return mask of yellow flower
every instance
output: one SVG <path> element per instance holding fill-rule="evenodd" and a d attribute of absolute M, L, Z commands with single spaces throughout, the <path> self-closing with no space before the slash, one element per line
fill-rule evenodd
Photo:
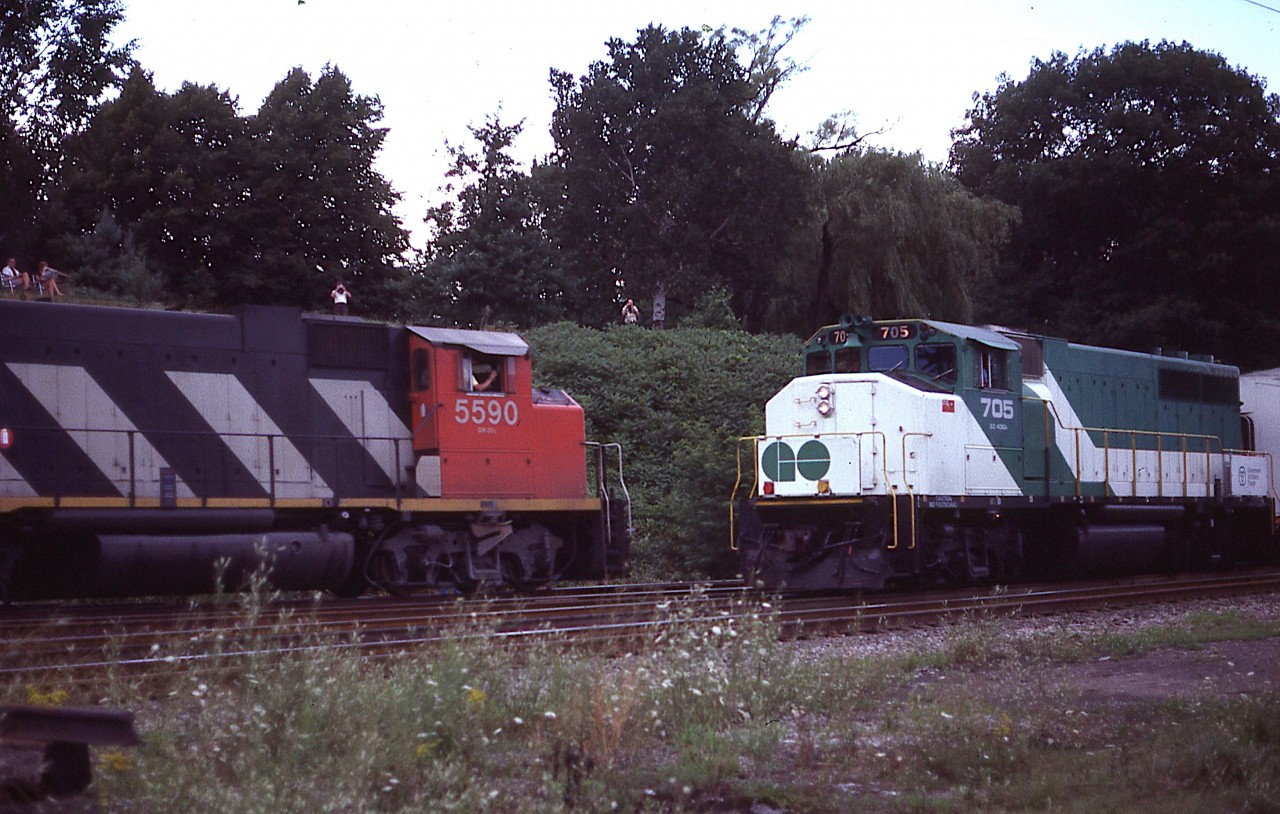
<path fill-rule="evenodd" d="M 68 701 L 68 694 L 66 690 L 58 689 L 43 691 L 34 686 L 28 685 L 25 689 L 26 703 L 37 706 L 62 706 Z"/>
<path fill-rule="evenodd" d="M 1001 712 L 999 721 L 992 727 L 992 734 L 996 737 L 1006 738 L 1012 733 L 1012 721 L 1010 717 L 1006 712 Z"/>
<path fill-rule="evenodd" d="M 484 703 L 486 696 L 485 692 L 481 689 L 477 688 L 468 688 L 466 699 L 469 704 L 476 706 L 480 706 Z"/>
<path fill-rule="evenodd" d="M 99 765 L 104 770 L 120 773 L 127 773 L 134 771 L 134 764 L 131 756 L 127 753 L 117 750 L 103 751 L 99 756 Z"/>

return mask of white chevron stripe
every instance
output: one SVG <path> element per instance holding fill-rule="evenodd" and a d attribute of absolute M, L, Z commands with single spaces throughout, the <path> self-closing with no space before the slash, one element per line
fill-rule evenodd
<path fill-rule="evenodd" d="M 1184 456 L 1174 449 L 1165 450 L 1163 456 L 1159 451 L 1142 449 L 1130 453 L 1126 448 L 1132 441 L 1132 436 L 1119 429 L 1113 434 L 1119 447 L 1113 447 L 1110 454 L 1096 443 L 1089 432 L 1079 429 L 1085 426 L 1051 370 L 1046 367 L 1043 382 L 1026 381 L 1027 386 L 1040 398 L 1052 402 L 1058 416 L 1050 419 L 1054 432 L 1054 442 L 1065 460 L 1073 476 L 1084 482 L 1100 483 L 1106 480 L 1117 495 L 1126 496 L 1182 495 L 1185 486 L 1186 494 L 1193 496 L 1207 495 L 1213 478 L 1211 473 L 1221 467 L 1222 455 L 1213 452 L 1206 461 L 1204 453 L 1193 450 L 1186 458 L 1184 472 Z"/>
<path fill-rule="evenodd" d="M 369 382 L 312 378 L 310 383 L 343 423 L 346 428 L 366 449 L 393 483 L 403 479 L 401 473 L 397 471 L 397 447 L 399 452 L 398 461 L 400 469 L 413 465 L 410 430 L 396 414 L 382 393 Z"/>
<path fill-rule="evenodd" d="M 38 496 L 36 492 L 25 479 L 23 479 L 9 461 L 0 452 L 0 497 L 33 497 Z"/>
<path fill-rule="evenodd" d="M 238 459 L 250 475 L 257 479 L 264 490 L 271 492 L 273 479 L 271 470 L 272 456 L 274 451 L 274 495 L 281 498 L 320 498 L 333 496 L 333 491 L 313 469 L 299 450 L 266 413 L 238 379 L 232 374 L 168 371 L 167 375 Z"/>
<path fill-rule="evenodd" d="M 7 367 L 110 481 L 122 495 L 127 494 L 130 483 L 129 432 L 133 433 L 134 486 L 139 497 L 157 497 L 159 493 L 159 470 L 170 466 L 136 426 L 82 366 L 7 363 Z M 179 479 L 177 484 L 179 497 L 192 497 L 192 491 Z"/>

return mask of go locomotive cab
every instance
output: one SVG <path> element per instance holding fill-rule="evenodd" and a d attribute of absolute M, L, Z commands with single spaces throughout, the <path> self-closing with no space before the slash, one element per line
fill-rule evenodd
<path fill-rule="evenodd" d="M 746 573 L 770 586 L 796 588 L 881 588 L 894 581 L 944 583 L 1112 568 L 1177 567 L 1200 561 L 1251 559 L 1273 555 L 1276 508 L 1269 454 L 1243 449 L 1238 369 L 1202 358 L 1162 356 L 1092 347 L 1023 332 L 926 320 L 875 322 L 863 317 L 819 330 L 804 346 L 804 375 L 787 384 L 766 406 L 764 435 L 745 440 L 754 471 L 740 474 L 735 506 L 735 541 Z"/>

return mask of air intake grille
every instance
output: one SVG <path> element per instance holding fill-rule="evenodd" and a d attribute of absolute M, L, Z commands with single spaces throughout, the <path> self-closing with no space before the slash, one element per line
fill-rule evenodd
<path fill-rule="evenodd" d="M 311 367 L 328 368 L 384 369 L 388 366 L 389 352 L 389 329 L 383 326 L 312 322 L 307 325 L 308 362 Z"/>

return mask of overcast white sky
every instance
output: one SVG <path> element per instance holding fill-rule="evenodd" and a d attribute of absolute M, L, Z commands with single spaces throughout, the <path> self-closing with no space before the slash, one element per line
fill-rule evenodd
<path fill-rule="evenodd" d="M 1032 59 L 1131 40 L 1170 40 L 1221 53 L 1229 63 L 1263 79 L 1271 92 L 1280 92 L 1280 0 L 866 0 L 761 1 L 650 0 L 642 3 L 471 0 L 463 3 L 426 0 L 225 0 L 215 3 L 174 0 L 127 0 L 126 20 L 116 38 L 137 40 L 136 56 L 162 90 L 175 91 L 185 81 L 216 85 L 239 99 L 240 113 L 251 113 L 292 67 L 301 66 L 316 76 L 327 62 L 339 67 L 352 81 L 358 94 L 381 97 L 389 133 L 378 167 L 404 198 L 397 211 L 419 245 L 426 239 L 421 217 L 438 200 L 448 162 L 444 142 L 473 146 L 466 128 L 500 109 L 504 123 L 526 122 L 516 152 L 525 160 L 550 152 L 551 67 L 581 76 L 592 62 L 604 59 L 607 38 L 634 41 L 637 30 L 652 22 L 672 29 L 728 26 L 762 31 L 774 15 L 811 19 L 784 53 L 809 68 L 775 96 L 770 113 L 784 135 L 806 135 L 831 113 L 851 109 L 862 132 L 888 128 L 874 145 L 945 161 L 951 129 L 961 124 L 973 93 L 995 89 L 999 73 L 1025 79 Z"/>

